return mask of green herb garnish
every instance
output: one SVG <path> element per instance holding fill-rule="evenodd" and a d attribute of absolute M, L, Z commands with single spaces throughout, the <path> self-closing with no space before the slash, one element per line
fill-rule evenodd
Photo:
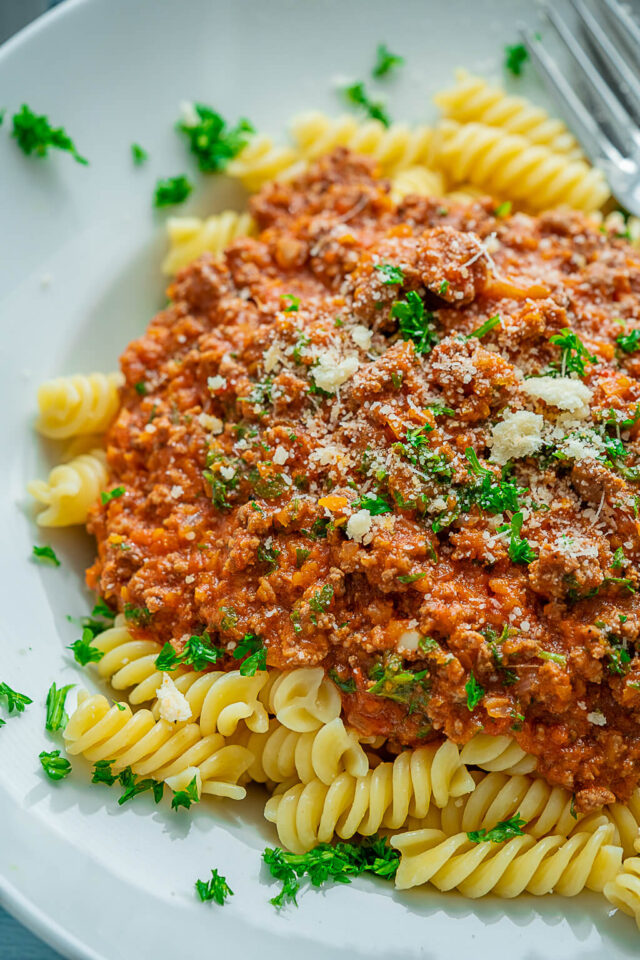
<path fill-rule="evenodd" d="M 184 202 L 193 190 L 193 186 L 185 175 L 174 176 L 157 181 L 154 193 L 153 202 L 155 207 L 161 207 L 169 205 L 178 204 Z"/>
<path fill-rule="evenodd" d="M 190 809 L 192 803 L 198 803 L 200 798 L 198 794 L 197 779 L 195 774 L 185 789 L 176 791 L 173 795 L 171 804 L 171 808 L 176 811 L 182 806 L 186 809 Z"/>
<path fill-rule="evenodd" d="M 560 333 L 550 337 L 549 342 L 560 347 L 562 352 L 560 370 L 561 376 L 574 373 L 581 377 L 586 375 L 585 363 L 596 364 L 598 359 L 589 352 L 577 335 L 568 328 L 563 328 Z M 557 363 L 551 363 L 553 369 L 557 370 Z"/>
<path fill-rule="evenodd" d="M 632 330 L 627 334 L 621 334 L 616 337 L 616 343 L 624 353 L 632 353 L 640 349 L 640 329 L 637 328 Z"/>
<path fill-rule="evenodd" d="M 499 821 L 496 826 L 489 830 L 485 828 L 480 830 L 467 832 L 467 836 L 470 841 L 474 843 L 486 842 L 501 843 L 511 838 L 523 835 L 522 827 L 526 826 L 526 822 L 518 813 L 505 821 Z"/>
<path fill-rule="evenodd" d="M 391 285 L 402 284 L 404 280 L 404 275 L 402 270 L 400 267 L 387 263 L 375 265 L 374 269 L 378 270 L 383 278 L 381 282 L 385 285 Z"/>
<path fill-rule="evenodd" d="M 198 879 L 195 883 L 196 890 L 199 897 L 202 902 L 208 902 L 213 901 L 222 906 L 226 899 L 234 893 L 229 886 L 225 877 L 219 874 L 217 869 L 211 869 L 212 875 L 210 881 L 203 881 Z"/>
<path fill-rule="evenodd" d="M 83 628 L 82 637 L 68 646 L 68 649 L 72 650 L 77 663 L 84 666 L 91 662 L 97 662 L 101 660 L 105 653 L 92 645 L 95 635 L 91 627 L 87 626 Z"/>
<path fill-rule="evenodd" d="M 426 311 L 421 299 L 415 291 L 410 291 L 404 301 L 395 301 L 392 306 L 391 315 L 398 320 L 399 330 L 404 341 L 413 341 L 415 352 L 419 354 L 428 354 L 437 341 L 434 324 L 435 316 L 431 311 Z"/>
<path fill-rule="evenodd" d="M 4 682 L 0 682 L 0 699 L 5 698 L 7 709 L 10 715 L 15 710 L 16 713 L 23 713 L 26 706 L 32 703 L 32 699 L 27 696 L 12 689 L 9 685 Z"/>
<path fill-rule="evenodd" d="M 365 494 L 355 501 L 354 506 L 359 508 L 368 510 L 372 516 L 380 515 L 392 512 L 392 508 L 383 496 L 375 495 L 369 495 Z"/>
<path fill-rule="evenodd" d="M 40 562 L 49 563 L 58 568 L 61 564 L 53 548 L 47 545 L 43 546 L 38 546 L 34 545 L 32 549 L 32 556 Z"/>
<path fill-rule="evenodd" d="M 79 164 L 88 165 L 88 160 L 79 154 L 72 140 L 65 131 L 63 127 L 53 128 L 50 124 L 46 115 L 37 115 L 24 103 L 19 112 L 13 115 L 13 127 L 12 134 L 22 151 L 28 155 L 34 153 L 40 157 L 46 156 L 50 147 L 70 153 Z"/>
<path fill-rule="evenodd" d="M 391 53 L 385 44 L 379 44 L 376 53 L 376 61 L 372 73 L 375 78 L 379 79 L 387 75 L 396 68 L 404 65 L 404 58 L 398 55 Z"/>
<path fill-rule="evenodd" d="M 464 687 L 467 694 L 467 706 L 469 711 L 473 711 L 474 709 L 483 698 L 485 694 L 484 688 L 479 684 L 474 675 L 473 671 L 471 671 L 469 679 Z"/>
<path fill-rule="evenodd" d="M 54 681 L 51 686 L 48 692 L 46 702 L 46 714 L 45 729 L 52 732 L 64 729 L 68 721 L 68 717 L 65 711 L 65 703 L 68 692 L 73 688 L 74 684 L 68 684 L 58 690 Z"/>
<path fill-rule="evenodd" d="M 137 143 L 133 143 L 130 147 L 133 161 L 135 165 L 139 166 L 145 163 L 148 158 L 148 152 Z"/>
<path fill-rule="evenodd" d="M 235 126 L 229 127 L 221 115 L 210 107 L 200 103 L 192 103 L 194 117 L 179 122 L 176 127 L 188 137 L 190 151 L 195 155 L 200 170 L 204 172 L 218 172 L 224 170 L 231 159 L 237 156 L 248 142 L 250 134 L 254 132 L 254 126 L 242 117 Z"/>
<path fill-rule="evenodd" d="M 43 769 L 48 777 L 54 781 L 59 781 L 67 777 L 71 771 L 71 763 L 67 759 L 60 756 L 61 750 L 54 750 L 49 752 L 43 751 L 39 754 L 39 759 Z"/>
<path fill-rule="evenodd" d="M 501 323 L 501 319 L 499 314 L 497 314 L 488 319 L 464 339 L 468 340 L 474 338 L 480 339 L 481 338 Z"/>
<path fill-rule="evenodd" d="M 119 498 L 124 495 L 125 491 L 125 486 L 118 486 L 107 492 L 102 490 L 101 495 L 101 503 L 104 505 L 115 499 Z"/>
<path fill-rule="evenodd" d="M 357 82 L 344 88 L 343 92 L 346 99 L 350 104 L 360 107 L 365 111 L 369 118 L 378 120 L 386 127 L 390 126 L 391 120 L 384 106 L 381 102 L 374 102 L 367 94 L 364 83 Z"/>
<path fill-rule="evenodd" d="M 245 634 L 233 651 L 232 655 L 235 660 L 243 660 L 239 667 L 239 671 L 242 676 L 254 676 L 256 672 L 266 670 L 266 659 L 267 651 L 260 636 L 251 634 Z"/>
<path fill-rule="evenodd" d="M 529 58 L 529 54 L 523 43 L 505 46 L 505 57 L 504 62 L 505 68 L 515 76 L 521 76 L 524 64 Z"/>

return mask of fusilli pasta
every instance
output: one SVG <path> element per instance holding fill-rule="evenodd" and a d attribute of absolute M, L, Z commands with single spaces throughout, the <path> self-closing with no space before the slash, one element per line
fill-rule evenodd
<path fill-rule="evenodd" d="M 52 469 L 47 480 L 35 480 L 28 483 L 27 490 L 36 500 L 47 508 L 37 516 L 37 524 L 42 527 L 58 527 L 86 523 L 90 508 L 97 500 L 107 481 L 106 456 L 103 450 L 95 449 L 89 453 L 78 456 L 67 463 L 61 464 Z"/>
<path fill-rule="evenodd" d="M 195 217 L 169 218 L 167 222 L 167 231 L 169 242 L 169 250 L 162 264 L 162 271 L 168 275 L 174 275 L 182 268 L 206 252 L 216 255 L 221 255 L 228 245 L 238 237 L 255 235 L 256 227 L 250 214 L 227 210 L 209 217 L 203 220 Z"/>
<path fill-rule="evenodd" d="M 369 766 L 367 756 L 354 733 L 346 729 L 341 718 L 337 717 L 316 730 L 305 733 L 298 733 L 283 726 L 273 717 L 267 733 L 251 735 L 245 743 L 256 758 L 249 772 L 252 779 L 258 782 L 280 783 L 295 780 L 307 783 L 316 778 L 329 786 L 343 770 L 355 777 L 366 775 Z"/>
<path fill-rule="evenodd" d="M 622 870 L 604 886 L 604 895 L 613 905 L 634 918 L 640 930 L 640 857 L 633 856 L 625 860 L 622 865 Z"/>
<path fill-rule="evenodd" d="M 367 836 L 375 833 L 381 828 L 398 829 L 409 816 L 425 817 L 432 801 L 442 807 L 450 796 L 459 796 L 473 789 L 474 781 L 460 760 L 458 748 L 449 740 L 441 746 L 427 746 L 403 752 L 392 762 L 383 762 L 362 777 L 355 777 L 344 771 L 328 785 L 318 779 L 294 785 L 284 792 L 270 797 L 265 808 L 265 818 L 276 824 L 280 841 L 293 852 L 304 852 L 320 842 L 329 842 L 335 834 L 345 840 L 358 833 Z"/>
<path fill-rule="evenodd" d="M 342 706 L 340 694 L 337 687 L 325 674 L 321 667 L 315 668 L 301 668 L 272 675 L 262 698 L 268 706 L 269 712 L 275 715 L 282 725 L 294 731 L 302 733 L 315 730 L 339 716 Z"/>
<path fill-rule="evenodd" d="M 444 178 L 442 172 L 430 170 L 427 166 L 413 166 L 401 170 L 393 177 L 391 185 L 392 198 L 396 203 L 411 194 L 421 196 L 433 196 L 438 197 L 443 195 L 445 190 Z"/>
<path fill-rule="evenodd" d="M 161 645 L 152 640 L 136 640 L 130 634 L 124 616 L 120 614 L 115 618 L 114 626 L 95 637 L 91 644 L 104 655 L 95 665 L 100 676 L 109 682 L 115 691 L 129 690 L 128 697 L 129 704 L 137 705 L 155 699 L 157 688 L 161 685 L 163 674 L 155 667 L 155 662 L 161 650 Z"/>
<path fill-rule="evenodd" d="M 377 160 L 384 175 L 391 175 L 409 167 L 427 163 L 432 139 L 432 128 L 425 126 L 410 127 L 404 124 L 396 124 L 386 127 L 378 120 L 362 122 L 352 116 L 346 115 L 332 119 L 319 111 L 303 113 L 294 119 L 291 126 L 292 137 L 301 154 L 308 160 L 313 160 L 340 146 L 347 147 L 355 152 L 371 156 Z"/>
<path fill-rule="evenodd" d="M 175 678 L 175 686 L 185 697 L 191 710 L 191 718 L 198 721 L 203 735 L 209 735 L 217 731 L 225 737 L 230 736 L 235 732 L 240 721 L 244 721 L 249 730 L 260 733 L 268 730 L 268 715 L 258 696 L 267 679 L 267 672 L 259 671 L 253 676 L 242 676 L 238 669 L 227 672 L 215 671 L 204 673 L 191 671 Z M 160 715 L 159 704 L 155 702 L 151 711 L 157 719 Z"/>
<path fill-rule="evenodd" d="M 611 195 L 602 172 L 581 161 L 574 161 L 553 152 L 545 146 L 532 145 L 526 138 L 478 123 L 459 124 L 451 120 L 445 120 L 436 128 L 432 164 L 441 169 L 457 183 L 468 181 L 499 197 L 519 202 L 534 212 L 565 204 L 587 213 L 599 209 Z"/>
<path fill-rule="evenodd" d="M 441 109 L 445 117 L 461 123 L 475 122 L 502 129 L 508 133 L 521 135 L 533 144 L 542 145 L 557 153 L 566 155 L 571 159 L 583 159 L 583 154 L 576 139 L 559 119 L 551 117 L 546 111 L 524 98 L 507 94 L 502 88 L 492 86 L 483 78 L 471 75 L 466 70 L 458 70 L 456 74 L 457 83 L 454 87 L 437 93 L 433 99 Z"/>
<path fill-rule="evenodd" d="M 99 373 L 71 375 L 47 381 L 39 387 L 37 397 L 39 409 L 39 417 L 36 423 L 36 429 L 45 436 L 54 439 L 64 439 L 81 434 L 102 433 L 107 429 L 117 412 L 119 404 L 119 389 L 123 382 L 122 374 L 118 372 L 107 374 Z"/>
<path fill-rule="evenodd" d="M 149 710 L 143 709 L 133 714 L 128 704 L 111 704 L 101 695 L 91 696 L 82 691 L 78 698 L 78 706 L 70 718 L 64 731 L 65 747 L 70 756 L 81 754 L 91 762 L 112 761 L 114 773 L 130 766 L 134 774 L 163 781 L 176 777 L 189 768 L 198 767 L 200 792 L 240 799 L 246 795 L 246 789 L 237 784 L 253 761 L 253 756 L 247 748 L 235 744 L 227 745 L 219 734 L 204 736 L 199 725 L 193 722 L 176 727 L 164 720 L 157 721 Z"/>
<path fill-rule="evenodd" d="M 461 749 L 461 759 L 466 764 L 480 767 L 484 770 L 492 772 L 503 772 L 509 774 L 527 774 L 535 770 L 537 763 L 536 758 L 523 750 L 512 737 L 504 736 L 493 736 L 486 734 L 478 733 Z"/>
<path fill-rule="evenodd" d="M 289 146 L 276 146 L 268 136 L 258 135 L 251 139 L 235 159 L 228 164 L 226 171 L 229 176 L 239 180 L 249 192 L 256 192 L 266 183 L 274 179 L 289 180 L 304 169 L 298 151 Z"/>
<path fill-rule="evenodd" d="M 498 844 L 487 842 L 473 843 L 464 831 L 449 837 L 440 830 L 428 829 L 400 834 L 391 838 L 391 844 L 402 853 L 396 877 L 396 887 L 403 889 L 429 882 L 442 891 L 457 889 L 467 897 L 476 898 L 490 893 L 509 898 L 525 892 L 540 895 L 555 892 L 565 896 L 574 896 L 586 887 L 600 892 L 616 874 L 622 859 L 622 848 L 612 843 L 614 828 L 612 824 L 604 824 L 592 832 L 577 833 L 568 839 L 558 835 L 536 839 L 528 833 Z"/>

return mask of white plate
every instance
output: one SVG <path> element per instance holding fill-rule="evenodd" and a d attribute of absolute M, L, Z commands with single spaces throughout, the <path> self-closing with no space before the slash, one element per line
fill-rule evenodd
<path fill-rule="evenodd" d="M 232 119 L 245 114 L 260 128 L 277 132 L 292 114 L 304 108 L 339 109 L 331 84 L 337 76 L 366 77 L 378 41 L 407 57 L 407 66 L 389 85 L 392 115 L 414 121 L 430 115 L 429 95 L 450 81 L 452 68 L 461 64 L 484 71 L 498 69 L 503 44 L 515 41 L 517 20 L 533 17 L 528 0 L 268 0 L 70 0 L 10 42 L 0 53 L 1 104 L 12 114 L 24 101 L 66 127 L 92 165 L 84 169 L 64 154 L 41 161 L 24 157 L 10 139 L 7 120 L 0 134 L 1 445 L 0 500 L 2 615 L 0 622 L 0 678 L 33 696 L 34 705 L 0 731 L 0 896 L 9 909 L 67 956 L 132 960 L 199 956 L 204 952 L 275 958 L 441 958 L 473 952 L 476 958 L 618 958 L 637 954 L 636 928 L 597 897 L 469 901 L 422 890 L 400 895 L 384 883 L 365 880 L 301 896 L 300 906 L 277 914 L 267 901 L 274 891 L 260 866 L 260 851 L 276 838 L 261 817 L 260 800 L 244 804 L 204 804 L 190 816 L 155 807 L 144 796 L 121 810 L 112 791 L 90 784 L 81 762 L 68 780 L 54 785 L 42 778 L 37 757 L 50 741 L 44 731 L 44 697 L 52 680 L 88 683 L 63 649 L 77 634 L 64 615 L 85 613 L 89 600 L 82 588 L 82 571 L 93 550 L 86 536 L 62 531 L 49 538 L 64 562 L 59 570 L 38 567 L 27 560 L 37 535 L 24 491 L 25 482 L 48 467 L 47 455 L 32 433 L 35 389 L 41 379 L 75 370 L 112 369 L 123 345 L 141 331 L 163 300 L 160 267 L 163 216 L 152 213 L 151 196 L 155 179 L 193 168 L 173 127 L 182 99 L 201 99 Z M 197 903 L 192 885 L 215 865 L 226 875 L 236 894 L 224 908 Z M 183 213 L 213 211 L 229 201 L 234 190 L 221 179 L 203 177 Z M 150 150 L 149 165 L 135 169 L 128 153 L 133 140 Z"/>

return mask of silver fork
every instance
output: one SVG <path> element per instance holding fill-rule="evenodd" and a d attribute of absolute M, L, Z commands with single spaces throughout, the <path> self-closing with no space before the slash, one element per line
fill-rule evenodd
<path fill-rule="evenodd" d="M 559 110 L 581 143 L 590 161 L 604 172 L 616 200 L 633 215 L 640 216 L 640 80 L 637 75 L 640 70 L 640 27 L 617 0 L 598 0 L 598 11 L 606 15 L 602 18 L 583 0 L 571 0 L 579 25 L 612 81 L 608 83 L 585 47 L 577 38 L 570 24 L 553 8 L 546 7 L 544 12 L 569 53 L 582 89 L 578 90 L 568 80 L 552 56 L 547 52 L 539 35 L 526 28 L 520 29 L 521 37 L 535 66 Z M 628 53 L 623 56 L 620 48 L 624 45 Z M 589 107 L 589 99 L 595 108 Z"/>

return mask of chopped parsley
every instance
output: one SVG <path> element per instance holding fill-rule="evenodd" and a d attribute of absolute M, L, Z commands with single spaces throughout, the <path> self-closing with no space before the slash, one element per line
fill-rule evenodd
<path fill-rule="evenodd" d="M 196 102 L 191 105 L 193 116 L 188 119 L 184 119 L 177 124 L 178 130 L 187 136 L 191 153 L 196 157 L 201 172 L 218 172 L 225 169 L 230 160 L 237 156 L 250 139 L 248 135 L 254 133 L 254 128 L 248 120 L 241 118 L 235 126 L 229 126 L 222 116 L 210 107 Z"/>
<path fill-rule="evenodd" d="M 129 620 L 140 626 L 147 626 L 151 619 L 151 613 L 146 606 L 138 607 L 130 603 L 125 603 L 124 608 L 124 613 L 125 619 Z"/>
<path fill-rule="evenodd" d="M 512 208 L 512 201 L 504 201 L 497 206 L 494 211 L 494 216 L 497 218 L 503 218 L 507 217 L 511 214 Z"/>
<path fill-rule="evenodd" d="M 464 339 L 468 340 L 474 338 L 480 339 L 481 338 L 501 323 L 501 319 L 499 314 L 497 314 L 488 319 Z"/>
<path fill-rule="evenodd" d="M 53 548 L 47 545 L 43 546 L 34 545 L 32 551 L 33 557 L 40 562 L 49 563 L 58 568 L 61 564 Z"/>
<path fill-rule="evenodd" d="M 419 354 L 428 354 L 437 341 L 434 324 L 435 316 L 432 312 L 426 311 L 422 300 L 415 291 L 410 291 L 404 301 L 395 301 L 392 306 L 391 315 L 398 320 L 399 330 L 404 341 L 413 341 L 415 352 Z"/>
<path fill-rule="evenodd" d="M 616 337 L 616 343 L 623 352 L 628 353 L 632 353 L 640 349 L 640 329 L 632 329 L 628 334 L 621 334 Z"/>
<path fill-rule="evenodd" d="M 438 291 L 438 295 L 442 296 L 446 294 L 450 285 L 450 281 L 446 279 L 441 282 Z"/>
<path fill-rule="evenodd" d="M 354 693 L 356 690 L 356 685 L 355 680 L 352 676 L 343 681 L 335 668 L 331 668 L 328 673 L 329 676 L 339 689 L 346 693 Z"/>
<path fill-rule="evenodd" d="M 201 902 L 209 902 L 213 901 L 222 906 L 228 897 L 234 895 L 234 893 L 229 886 L 225 877 L 219 874 L 218 869 L 211 869 L 211 878 L 208 882 L 198 879 L 195 883 L 195 888 Z"/>
<path fill-rule="evenodd" d="M 288 301 L 287 305 L 282 311 L 286 313 L 294 312 L 298 312 L 300 305 L 300 299 L 292 294 L 283 294 L 281 297 L 282 300 Z"/>
<path fill-rule="evenodd" d="M 239 671 L 242 676 L 254 676 L 256 672 L 266 670 L 266 657 L 267 651 L 260 636 L 251 634 L 245 634 L 245 636 L 239 641 L 232 654 L 235 660 L 243 660 L 239 667 Z"/>
<path fill-rule="evenodd" d="M 68 721 L 68 716 L 65 711 L 65 703 L 68 692 L 73 688 L 74 684 L 68 684 L 58 690 L 54 681 L 51 686 L 48 692 L 46 702 L 46 714 L 45 729 L 51 732 L 55 732 L 64 729 Z"/>
<path fill-rule="evenodd" d="M 71 771 L 71 763 L 67 759 L 60 756 L 61 752 L 59 749 L 48 752 L 42 751 L 39 755 L 39 760 L 48 778 L 54 781 L 59 781 L 67 777 Z"/>
<path fill-rule="evenodd" d="M 598 359 L 589 352 L 577 335 L 568 328 L 563 328 L 560 333 L 550 336 L 549 342 L 560 347 L 562 352 L 561 356 L 560 373 L 563 377 L 569 374 L 574 373 L 583 378 L 587 373 L 585 363 L 596 364 Z M 554 371 L 558 373 L 558 365 L 555 361 L 550 365 Z"/>
<path fill-rule="evenodd" d="M 147 387 L 145 381 L 138 381 L 135 385 L 135 389 L 138 395 L 143 396 L 147 395 Z"/>
<path fill-rule="evenodd" d="M 100 661 L 105 653 L 92 645 L 96 634 L 90 626 L 84 626 L 81 638 L 69 645 L 68 649 L 72 649 L 76 662 L 85 667 L 88 663 Z"/>
<path fill-rule="evenodd" d="M 392 511 L 391 507 L 384 497 L 365 494 L 355 501 L 354 505 L 362 509 L 367 509 L 372 516 L 376 516 L 388 513 Z"/>
<path fill-rule="evenodd" d="M 91 782 L 97 784 L 101 783 L 108 786 L 112 786 L 118 779 L 118 774 L 114 774 L 111 769 L 114 761 L 101 760 L 95 763 L 92 775 Z"/>
<path fill-rule="evenodd" d="M 192 779 L 188 784 L 185 789 L 176 791 L 172 797 L 171 808 L 176 811 L 181 807 L 189 809 L 193 803 L 199 802 L 199 798 L 197 782 L 197 777 L 195 774 Z"/>
<path fill-rule="evenodd" d="M 465 455 L 471 466 L 471 472 L 479 479 L 475 483 L 464 488 L 461 492 L 461 498 L 465 506 L 469 507 L 473 503 L 490 513 L 497 514 L 506 511 L 518 511 L 518 495 L 524 491 L 511 481 L 497 478 L 489 469 L 482 466 L 473 448 L 467 447 L 465 451 Z"/>
<path fill-rule="evenodd" d="M 427 571 L 408 575 L 400 575 L 397 577 L 398 581 L 405 584 L 409 584 L 421 580 L 427 575 Z"/>
<path fill-rule="evenodd" d="M 309 556 L 310 554 L 310 550 L 305 548 L 296 548 L 296 568 L 300 568 Z"/>
<path fill-rule="evenodd" d="M 403 57 L 392 53 L 385 44 L 379 44 L 376 51 L 376 61 L 372 71 L 372 76 L 378 79 L 386 76 L 396 68 L 402 66 L 405 62 Z"/>
<path fill-rule="evenodd" d="M 281 551 L 274 546 L 261 543 L 257 549 L 257 556 L 258 562 L 267 564 L 271 567 L 270 572 L 273 572 L 278 566 L 277 558 L 281 555 Z"/>
<path fill-rule="evenodd" d="M 508 550 L 508 554 L 513 563 L 519 563 L 528 564 L 537 559 L 537 555 L 530 545 L 528 541 L 520 536 L 523 520 L 523 514 L 518 511 L 513 516 L 510 522 L 497 528 L 498 532 L 510 531 L 510 540 Z"/>
<path fill-rule="evenodd" d="M 144 164 L 148 158 L 148 152 L 137 143 L 132 143 L 130 148 L 133 161 L 135 165 L 139 166 Z"/>
<path fill-rule="evenodd" d="M 161 207 L 180 203 L 184 202 L 191 193 L 193 189 L 193 185 L 184 174 L 178 176 L 161 179 L 157 181 L 154 193 L 153 202 L 155 207 Z"/>
<path fill-rule="evenodd" d="M 498 822 L 495 827 L 489 830 L 485 828 L 480 830 L 467 832 L 467 836 L 470 841 L 474 843 L 486 842 L 501 843 L 514 837 L 523 835 L 523 828 L 527 823 L 518 813 L 506 820 Z"/>
<path fill-rule="evenodd" d="M 553 662 L 562 666 L 566 666 L 567 660 L 565 655 L 553 652 L 552 651 L 540 650 L 537 654 L 538 657 L 543 660 Z"/>
<path fill-rule="evenodd" d="M 70 153 L 79 164 L 88 165 L 88 160 L 79 154 L 72 139 L 68 135 L 63 127 L 55 128 L 51 126 L 46 115 L 37 115 L 24 103 L 19 112 L 12 116 L 13 126 L 12 135 L 16 140 L 21 150 L 28 155 L 34 153 L 41 157 L 46 156 L 50 147 Z"/>
<path fill-rule="evenodd" d="M 608 669 L 611 674 L 618 675 L 625 675 L 628 671 L 631 660 L 631 656 L 628 651 L 623 648 L 611 647 L 608 653 L 609 660 Z"/>
<path fill-rule="evenodd" d="M 529 58 L 528 52 L 524 44 L 520 43 L 513 45 L 505 45 L 504 67 L 515 76 L 521 76 L 524 64 Z"/>
<path fill-rule="evenodd" d="M 314 611 L 310 618 L 312 623 L 317 624 L 317 620 L 316 613 L 321 613 L 327 610 L 332 601 L 334 593 L 333 587 L 329 584 L 324 584 L 322 588 L 314 593 L 309 602 L 310 609 Z"/>
<path fill-rule="evenodd" d="M 26 695 L 13 690 L 9 685 L 4 682 L 0 682 L 0 699 L 5 698 L 8 712 L 10 714 L 15 710 L 16 713 L 23 713 L 26 706 L 31 704 L 34 701 Z"/>
<path fill-rule="evenodd" d="M 397 703 L 406 704 L 410 715 L 417 711 L 425 713 L 429 697 L 430 682 L 428 669 L 413 672 L 405 668 L 401 657 L 394 653 L 387 653 L 384 657 L 383 662 L 374 665 L 369 674 L 370 678 L 376 682 L 366 691 L 371 694 L 392 700 Z"/>
<path fill-rule="evenodd" d="M 123 792 L 118 801 L 118 805 L 122 805 L 142 793 L 152 790 L 156 804 L 162 800 L 164 783 L 149 778 L 140 780 L 133 772 L 129 766 L 123 769 L 117 778 L 123 788 Z"/>
<path fill-rule="evenodd" d="M 469 711 L 473 711 L 483 698 L 485 694 L 484 688 L 479 684 L 474 675 L 473 671 L 471 671 L 469 679 L 464 687 L 467 694 L 467 706 Z"/>
<path fill-rule="evenodd" d="M 611 566 L 614 569 L 620 569 L 624 566 L 626 562 L 626 558 L 622 547 L 618 547 L 615 551 L 612 559 Z"/>
<path fill-rule="evenodd" d="M 371 100 L 366 91 L 364 83 L 360 82 L 356 82 L 344 88 L 343 93 L 348 103 L 362 108 L 370 119 L 378 120 L 386 127 L 390 126 L 391 121 L 383 103 Z"/>
<path fill-rule="evenodd" d="M 375 265 L 374 269 L 380 272 L 382 279 L 382 283 L 385 285 L 391 285 L 402 284 L 404 280 L 404 273 L 400 267 L 387 263 Z"/>
<path fill-rule="evenodd" d="M 101 501 L 104 506 L 111 501 L 119 498 L 124 495 L 125 491 L 125 486 L 119 486 L 107 492 L 103 491 L 101 493 Z"/>
<path fill-rule="evenodd" d="M 399 852 L 391 847 L 387 838 L 365 837 L 359 843 L 339 842 L 334 845 L 323 843 L 304 854 L 293 854 L 278 848 L 266 848 L 263 854 L 263 860 L 273 878 L 283 884 L 280 893 L 269 901 L 279 909 L 287 902 L 298 903 L 296 898 L 301 886 L 301 879 L 307 878 L 312 886 L 319 887 L 328 881 L 350 883 L 353 877 L 368 872 L 390 880 L 395 876 L 400 858 Z"/>
<path fill-rule="evenodd" d="M 191 666 L 194 670 L 199 671 L 205 670 L 208 664 L 215 664 L 226 655 L 224 649 L 214 646 L 208 633 L 205 632 L 201 635 L 193 635 L 186 641 L 181 653 L 177 654 L 170 642 L 166 642 L 155 661 L 156 669 L 163 672 L 172 672 L 180 666 Z"/>

